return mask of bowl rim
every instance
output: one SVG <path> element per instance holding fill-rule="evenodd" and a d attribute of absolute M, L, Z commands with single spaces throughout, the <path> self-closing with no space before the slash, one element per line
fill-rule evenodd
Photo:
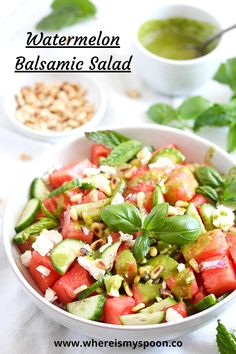
<path fill-rule="evenodd" d="M 14 185 L 4 208 L 2 227 L 3 233 L 3 243 L 6 254 L 11 267 L 15 275 L 18 279 L 23 287 L 33 298 L 36 303 L 39 301 L 43 307 L 48 307 L 52 312 L 55 311 L 58 315 L 76 322 L 79 323 L 106 329 L 124 331 L 131 331 L 135 330 L 139 332 L 145 330 L 155 330 L 167 328 L 171 328 L 175 329 L 178 326 L 193 322 L 199 318 L 204 317 L 218 309 L 231 300 L 236 297 L 236 290 L 234 291 L 224 299 L 215 305 L 203 311 L 180 320 L 179 321 L 159 324 L 135 326 L 136 325 L 128 326 L 110 324 L 84 319 L 71 314 L 46 300 L 41 294 L 36 291 L 24 277 L 17 265 L 13 256 L 12 249 L 12 241 L 6 233 L 5 228 L 7 229 L 6 222 L 6 216 L 10 211 L 11 200 L 17 185 Z M 204 144 L 207 148 L 213 147 L 214 151 L 222 155 L 233 165 L 235 165 L 233 158 L 221 148 L 213 143 L 203 138 L 186 131 L 181 131 L 175 128 L 153 124 L 143 123 L 136 125 L 135 129 L 162 131 L 171 133 L 172 132 L 183 137 L 188 137 L 200 143 Z M 31 167 L 44 157 L 50 151 L 52 153 L 64 148 L 68 145 L 84 137 L 82 132 L 77 136 L 63 141 L 50 147 L 36 158 L 29 164 L 21 175 L 18 184 Z M 98 127 L 97 130 L 116 130 L 118 131 L 124 129 L 131 130 L 135 128 L 133 125 L 103 125 L 105 126 Z"/>
<path fill-rule="evenodd" d="M 11 114 L 9 107 L 9 94 L 7 89 L 4 98 L 4 110 L 10 122 L 18 131 L 18 132 L 22 132 L 28 136 L 30 136 L 33 138 L 46 140 L 64 138 L 72 136 L 78 134 L 83 131 L 97 125 L 101 120 L 104 116 L 107 108 L 108 103 L 108 99 L 107 94 L 104 87 L 98 80 L 87 75 L 84 75 L 79 78 L 74 78 L 73 80 L 79 83 L 82 82 L 81 86 L 83 87 L 83 80 L 87 82 L 89 87 L 97 91 L 100 101 L 97 110 L 89 121 L 83 124 L 77 128 L 67 131 L 58 132 L 54 131 L 39 131 L 28 127 L 21 122 L 17 120 L 15 116 Z M 62 73 L 65 75 L 65 81 L 66 79 L 66 73 Z M 68 82 L 73 81 L 70 79 L 68 79 Z M 52 76 L 50 76 L 50 80 L 52 80 Z M 42 79 L 42 75 L 39 79 Z M 89 91 L 89 88 L 86 90 Z"/>
<path fill-rule="evenodd" d="M 196 64 L 199 64 L 203 62 L 220 50 L 222 43 L 222 36 L 219 40 L 215 48 L 208 53 L 202 56 L 192 59 L 180 60 L 165 58 L 151 52 L 143 46 L 138 37 L 138 34 L 141 27 L 148 19 L 147 19 L 137 26 L 136 24 L 136 28 L 134 36 L 134 43 L 139 50 L 144 54 L 149 57 L 157 61 L 167 64 L 175 65 L 180 66 L 184 66 L 184 65 L 188 66 Z M 163 8 L 182 7 L 188 8 L 194 11 L 200 11 L 215 20 L 216 25 L 219 30 L 223 29 L 222 28 L 222 24 L 220 20 L 216 17 L 206 10 L 200 7 L 196 6 L 188 5 L 185 3 L 174 3 L 172 4 L 160 5 L 156 7 L 156 10 Z M 147 12 L 150 14 L 152 12 Z"/>

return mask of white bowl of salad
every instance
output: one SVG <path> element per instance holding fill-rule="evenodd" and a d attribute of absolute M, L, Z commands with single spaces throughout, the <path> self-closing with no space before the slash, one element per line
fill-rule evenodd
<path fill-rule="evenodd" d="M 201 138 L 172 128 L 153 125 L 143 125 L 138 127 L 106 128 L 76 138 L 53 147 L 32 163 L 30 168 L 13 190 L 6 206 L 3 223 L 4 244 L 10 264 L 24 289 L 37 306 L 58 322 L 83 334 L 102 339 L 159 340 L 176 338 L 203 326 L 220 315 L 235 300 L 236 278 L 236 234 L 234 209 L 236 209 L 236 178 L 233 159 L 220 148 Z"/>

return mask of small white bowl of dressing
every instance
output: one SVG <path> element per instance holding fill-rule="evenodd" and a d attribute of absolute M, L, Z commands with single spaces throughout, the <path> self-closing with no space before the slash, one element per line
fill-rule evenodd
<path fill-rule="evenodd" d="M 141 32 L 145 26 L 150 26 L 151 20 L 162 20 L 175 19 L 177 18 L 198 21 L 215 27 L 214 33 L 222 28 L 220 22 L 214 16 L 202 9 L 186 5 L 165 5 L 153 9 L 142 17 L 135 29 L 134 48 L 134 57 L 140 77 L 153 89 L 167 95 L 188 95 L 193 91 L 202 85 L 213 76 L 217 69 L 220 62 L 220 58 L 219 53 L 221 49 L 221 41 L 220 39 L 213 49 L 206 54 L 192 59 L 171 59 L 157 54 L 147 48 L 148 46 L 144 44 L 140 37 Z M 146 40 L 146 44 L 152 42 L 159 34 L 160 28 L 149 32 Z M 166 42 L 168 40 L 166 35 Z M 169 44 L 165 42 L 164 44 Z"/>
<path fill-rule="evenodd" d="M 92 78 L 87 75 L 81 74 L 77 75 L 69 73 L 56 74 L 50 73 L 22 74 L 15 75 L 13 80 L 6 91 L 4 104 L 7 115 L 12 126 L 19 132 L 34 139 L 49 141 L 56 141 L 60 139 L 80 134 L 85 131 L 94 127 L 101 121 L 105 113 L 107 105 L 107 95 L 102 85 Z M 35 84 L 41 82 L 47 84 L 63 85 L 63 83 L 71 85 L 75 84 L 75 88 L 78 83 L 81 91 L 85 92 L 81 100 L 77 95 L 74 100 L 75 106 L 80 104 L 84 105 L 86 101 L 91 107 L 92 112 L 87 119 L 80 121 L 75 119 L 75 114 L 64 123 L 62 128 L 57 128 L 61 124 L 60 119 L 61 113 L 56 111 L 50 114 L 52 105 L 60 104 L 60 99 L 57 95 L 49 106 L 42 107 L 41 103 L 45 100 L 45 96 L 41 101 L 35 103 L 39 105 L 38 111 L 38 117 L 30 103 L 22 101 L 21 109 L 25 105 L 34 112 L 24 122 L 24 112 L 22 119 L 16 119 L 17 111 L 19 107 L 19 102 L 15 97 L 20 93 L 22 88 L 32 88 Z M 41 115 L 42 109 L 46 115 L 49 110 L 49 124 L 53 119 L 55 126 L 50 128 L 42 124 L 43 119 Z M 39 124 L 26 124 L 26 121 L 30 122 L 31 118 Z M 68 98 L 67 107 L 70 106 L 73 99 Z M 51 96 L 50 88 L 46 96 Z M 74 126 L 70 126 L 70 122 L 74 122 Z M 79 110 L 76 106 L 74 111 Z M 84 114 L 82 108 L 80 113 Z M 66 109 L 64 115 L 66 118 Z M 58 91 L 63 91 L 63 88 Z M 22 117 L 22 112 L 19 113 Z M 66 95 L 64 91 L 62 94 Z"/>

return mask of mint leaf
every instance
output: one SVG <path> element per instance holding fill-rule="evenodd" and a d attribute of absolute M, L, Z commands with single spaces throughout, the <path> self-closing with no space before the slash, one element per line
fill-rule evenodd
<path fill-rule="evenodd" d="M 232 124 L 229 129 L 227 137 L 227 150 L 229 153 L 233 151 L 236 147 L 236 122 Z"/>
<path fill-rule="evenodd" d="M 107 224 L 110 229 L 114 231 L 123 231 L 121 232 L 132 234 L 140 230 L 142 225 L 142 221 L 140 213 L 138 209 L 132 203 L 125 202 L 125 203 L 114 205 L 109 205 L 104 207 L 101 211 L 101 217 L 103 221 Z"/>
<path fill-rule="evenodd" d="M 232 59 L 228 59 L 225 63 L 221 64 L 219 68 L 214 77 L 215 80 L 221 83 L 229 85 L 232 90 L 232 91 L 236 93 L 236 58 L 230 58 Z"/>
<path fill-rule="evenodd" d="M 135 258 L 138 263 L 142 262 L 145 257 L 149 251 L 150 247 L 149 238 L 147 235 L 141 235 L 136 238 L 134 245 L 132 250 Z"/>
<path fill-rule="evenodd" d="M 178 117 L 176 111 L 175 112 L 174 108 L 167 104 L 158 103 L 153 105 L 149 108 L 147 113 L 150 118 L 150 119 L 159 124 L 163 125 L 167 125 L 171 122 L 178 119 Z"/>
<path fill-rule="evenodd" d="M 191 216 L 187 215 L 179 215 L 173 216 L 167 218 L 165 222 L 163 227 L 158 231 L 157 236 L 160 240 L 168 244 L 175 245 L 180 247 L 186 244 L 194 242 L 198 238 L 201 233 L 201 227 L 199 221 L 195 218 Z"/>
<path fill-rule="evenodd" d="M 192 96 L 194 97 L 190 97 L 183 101 L 183 103 L 178 107 L 177 112 L 180 118 L 186 120 L 191 119 L 195 119 L 204 111 L 213 105 L 206 99 L 200 96 Z"/>
<path fill-rule="evenodd" d="M 71 6 L 64 6 L 54 11 L 50 14 L 42 19 L 35 27 L 39 30 L 58 30 L 64 27 L 68 27 L 71 26 L 76 23 L 80 20 L 80 16 L 78 12 L 77 13 L 77 9 Z"/>
<path fill-rule="evenodd" d="M 129 139 L 122 135 L 114 131 L 110 130 L 105 130 L 101 131 L 91 132 L 86 132 L 85 134 L 88 139 L 100 144 L 104 145 L 109 148 L 112 149 L 114 148 L 123 142 L 128 141 Z"/>
<path fill-rule="evenodd" d="M 94 15 L 96 12 L 96 8 L 94 4 L 91 1 L 87 0 L 54 0 L 51 6 L 53 10 L 57 10 L 65 6 L 71 6 L 75 8 L 80 11 L 81 16 L 85 16 Z"/>
<path fill-rule="evenodd" d="M 114 148 L 108 156 L 107 158 L 103 159 L 101 163 L 105 165 L 116 166 L 122 165 L 123 164 L 132 159 L 140 150 L 142 146 L 141 143 L 135 140 L 129 140 L 120 144 Z"/>
<path fill-rule="evenodd" d="M 95 15 L 96 11 L 96 8 L 92 2 L 88 0 L 55 0 L 52 4 L 53 11 L 47 16 L 42 19 L 35 27 L 39 30 L 49 31 L 58 30 L 64 27 L 68 27 L 73 25 L 83 20 Z"/>
<path fill-rule="evenodd" d="M 213 79 L 216 81 L 217 81 L 223 84 L 228 84 L 228 79 L 226 70 L 226 66 L 223 62 L 220 66 Z"/>
<path fill-rule="evenodd" d="M 235 336 L 228 332 L 226 328 L 219 319 L 218 321 L 217 330 L 216 340 L 218 349 L 220 354 L 236 354 L 236 343 Z"/>
<path fill-rule="evenodd" d="M 163 203 L 156 205 L 147 216 L 144 221 L 144 228 L 146 232 L 153 232 L 157 231 L 162 228 L 165 222 L 168 212 L 168 203 Z"/>
<path fill-rule="evenodd" d="M 230 114 L 229 115 L 223 105 L 215 104 L 209 108 L 201 113 L 197 118 L 195 122 L 194 127 L 193 129 L 196 131 L 200 129 L 200 128 L 204 126 L 208 126 L 221 127 L 230 125 L 232 121 L 232 118 Z"/>

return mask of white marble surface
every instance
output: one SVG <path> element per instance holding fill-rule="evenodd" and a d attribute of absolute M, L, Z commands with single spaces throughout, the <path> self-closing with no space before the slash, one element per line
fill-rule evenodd
<path fill-rule="evenodd" d="M 26 32 L 33 29 L 34 24 L 44 15 L 48 12 L 50 1 L 11 0 L 5 3 L 0 15 L 0 28 L 2 49 L 0 72 L 1 76 L 0 85 L 0 164 L 1 168 L 0 179 L 0 216 L 5 201 L 13 183 L 16 183 L 17 176 L 31 161 L 21 161 L 19 157 L 22 153 L 28 154 L 33 158 L 49 146 L 48 144 L 28 139 L 13 131 L 9 124 L 3 108 L 4 96 L 4 89 L 7 83 L 14 84 L 13 65 L 15 54 L 22 55 Z M 87 349 L 83 348 L 71 349 L 60 349 L 54 347 L 53 340 L 61 339 L 66 340 L 81 340 L 85 338 L 78 334 L 65 328 L 50 320 L 31 303 L 22 290 L 9 267 L 2 248 L 2 242 L 0 238 L 0 279 L 1 283 L 0 302 L 0 352 L 14 354 L 82 353 L 99 352 L 108 353 L 111 349 Z M 145 112 L 150 104 L 159 101 L 179 104 L 181 98 L 168 98 L 153 92 L 139 81 L 137 74 L 134 69 L 132 74 L 96 75 L 105 87 L 109 97 L 109 106 L 106 114 L 101 124 L 106 123 L 135 124 L 148 121 Z M 120 34 L 122 47 L 115 55 L 119 56 L 126 56 L 130 54 L 131 37 L 134 23 L 144 8 L 153 6 L 160 3 L 168 3 L 172 1 L 158 1 L 148 0 L 144 1 L 130 0 L 96 0 L 99 10 L 96 21 L 91 21 L 63 31 L 63 33 L 82 32 L 88 31 L 95 32 L 101 29 L 108 33 Z M 196 332 L 181 339 L 185 345 L 180 349 L 160 349 L 144 350 L 148 353 L 155 352 L 163 354 L 175 353 L 180 354 L 195 354 L 199 353 L 210 354 L 217 353 L 215 342 L 216 321 Z M 225 25 L 235 22 L 235 1 L 227 0 L 218 3 L 208 0 L 187 0 L 186 3 L 200 6 L 220 17 Z M 193 94 L 203 94 L 212 101 L 225 102 L 230 96 L 230 91 L 225 87 L 215 82 L 209 82 Z M 205 137 L 225 148 L 226 131 L 217 129 L 204 129 L 200 134 Z M 236 56 L 235 41 L 236 33 L 230 33 L 224 41 L 224 49 L 222 53 L 222 60 L 228 57 Z M 236 309 L 235 305 L 222 315 L 222 319 L 226 326 L 236 328 L 236 324 L 232 314 Z M 136 100 L 128 98 L 126 94 L 127 90 L 132 88 L 140 90 L 142 97 Z M 115 353 L 135 351 L 124 348 L 117 350 L 113 349 Z M 41 55 L 55 55 L 55 52 L 44 51 Z M 83 52 L 83 55 L 91 55 L 91 48 L 89 53 Z M 136 351 L 142 352 L 141 348 Z M 232 155 L 236 157 L 236 152 Z"/>

